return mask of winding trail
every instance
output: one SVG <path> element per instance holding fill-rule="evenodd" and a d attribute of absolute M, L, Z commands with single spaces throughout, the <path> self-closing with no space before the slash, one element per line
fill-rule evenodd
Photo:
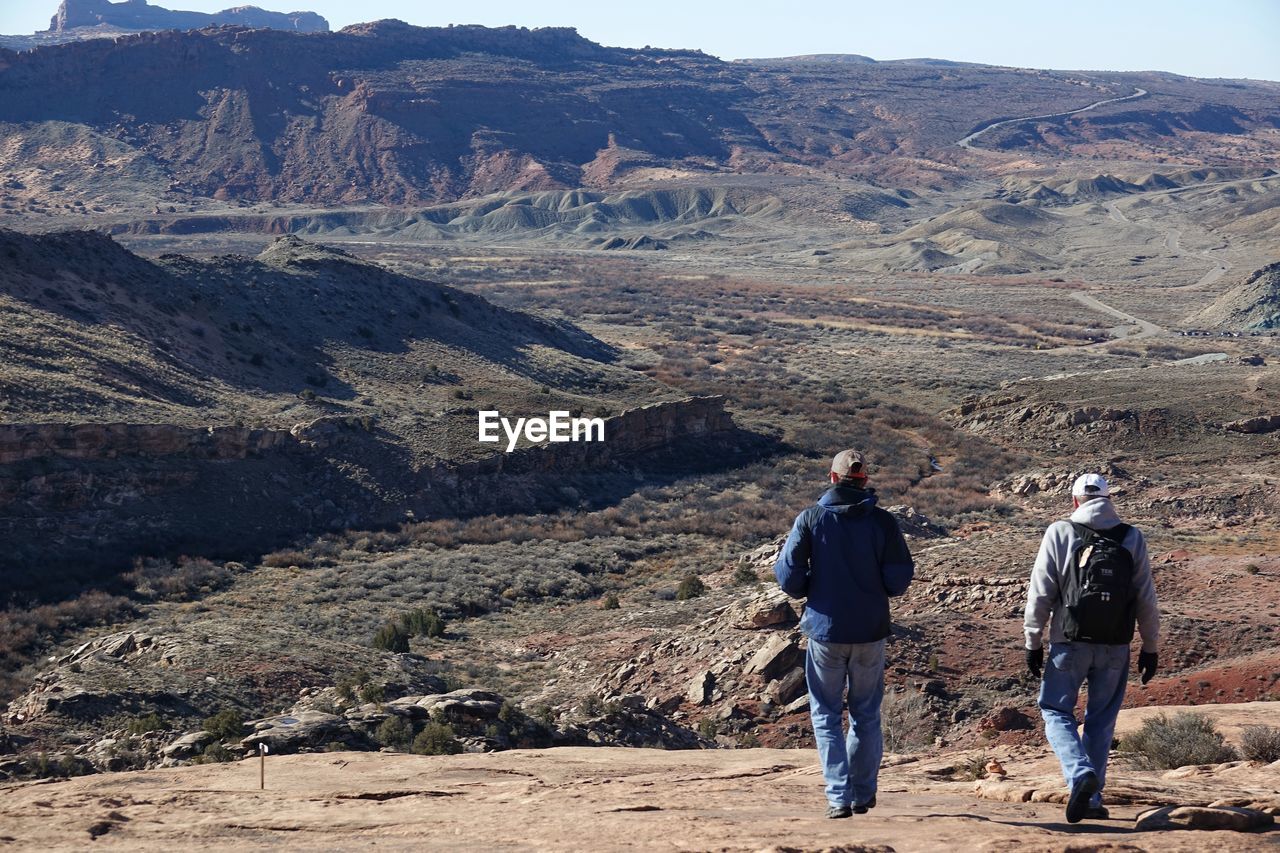
<path fill-rule="evenodd" d="M 1168 288 L 1169 291 L 1178 292 L 1198 290 L 1213 284 L 1230 270 L 1233 265 L 1228 261 L 1216 259 L 1210 256 L 1216 249 L 1207 249 L 1196 253 L 1212 263 L 1212 267 L 1193 283 Z M 1173 228 L 1165 229 L 1164 245 L 1171 255 L 1177 256 L 1182 254 L 1181 230 Z M 1136 224 L 1119 209 L 1117 202 L 1112 201 L 1104 204 L 1110 219 L 1118 223 L 1129 224 Z M 1231 183 L 1234 181 L 1214 182 L 1217 183 Z"/>
<path fill-rule="evenodd" d="M 975 150 L 972 142 L 982 135 L 997 128 L 1029 121 L 1066 117 L 1093 110 L 1104 105 L 1131 100 L 1143 97 L 1148 94 L 1147 90 L 1136 88 L 1135 92 L 1126 96 L 1101 100 L 1080 108 L 1063 112 L 1032 116 L 1019 117 L 997 121 L 985 126 L 957 141 L 957 145 L 968 150 Z"/>

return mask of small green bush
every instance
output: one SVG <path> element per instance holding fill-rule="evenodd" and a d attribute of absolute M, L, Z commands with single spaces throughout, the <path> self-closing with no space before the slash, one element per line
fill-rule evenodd
<path fill-rule="evenodd" d="M 433 721 L 428 723 L 420 733 L 413 739 L 412 748 L 414 753 L 424 755 L 436 755 L 457 754 L 462 752 L 462 744 L 457 740 L 453 728 L 447 723 Z"/>
<path fill-rule="evenodd" d="M 698 723 L 697 730 L 704 738 L 713 739 L 718 735 L 718 725 L 715 720 L 708 718 L 704 718 Z"/>
<path fill-rule="evenodd" d="M 535 705 L 532 710 L 532 718 L 545 727 L 549 729 L 554 728 L 556 721 L 556 717 L 555 710 L 548 704 L 543 704 Z"/>
<path fill-rule="evenodd" d="M 601 608 L 605 610 L 613 610 L 620 609 L 620 602 L 618 596 L 615 594 L 610 593 L 602 600 Z"/>
<path fill-rule="evenodd" d="M 368 703 L 380 703 L 384 701 L 386 697 L 386 689 L 384 684 L 378 683 L 370 682 L 363 685 L 360 689 L 359 694 L 362 700 Z"/>
<path fill-rule="evenodd" d="M 594 694 L 588 694 L 583 700 L 580 707 L 584 715 L 588 717 L 594 717 L 599 716 L 604 713 L 605 708 L 605 704 L 599 696 Z"/>
<path fill-rule="evenodd" d="M 445 620 L 436 610 L 432 609 L 417 609 L 403 614 L 400 618 L 400 624 L 408 634 L 413 636 L 440 637 L 445 634 L 447 624 Z"/>
<path fill-rule="evenodd" d="M 397 653 L 409 653 L 409 633 L 401 623 L 386 623 L 375 632 L 372 642 L 374 648 Z"/>
<path fill-rule="evenodd" d="M 1241 751 L 1245 759 L 1265 763 L 1280 761 L 1280 728 L 1264 725 L 1249 725 L 1242 730 Z"/>
<path fill-rule="evenodd" d="M 410 747 L 414 739 L 414 732 L 412 724 L 405 718 L 393 715 L 389 717 L 380 724 L 375 733 L 374 738 L 380 745 L 389 747 L 399 750 L 406 750 Z"/>
<path fill-rule="evenodd" d="M 749 566 L 744 564 L 738 566 L 734 571 L 732 577 L 733 582 L 738 585 L 745 585 L 759 583 L 759 575 Z"/>
<path fill-rule="evenodd" d="M 245 720 L 242 714 L 232 709 L 225 709 L 205 719 L 203 724 L 205 730 L 215 736 L 219 741 L 232 740 L 240 740 L 244 735 Z"/>
<path fill-rule="evenodd" d="M 706 587 L 702 580 L 694 575 L 690 575 L 682 580 L 677 588 L 676 595 L 676 599 L 682 601 L 691 599 L 700 596 L 705 593 Z"/>
<path fill-rule="evenodd" d="M 152 713 L 147 715 L 130 719 L 126 726 L 126 733 L 134 736 L 156 731 L 163 731 L 168 727 L 165 721 L 157 713 Z"/>
<path fill-rule="evenodd" d="M 1145 720 L 1138 731 L 1121 739 L 1119 750 L 1133 761 L 1139 768 L 1168 770 L 1185 766 L 1221 763 L 1236 758 L 1235 750 L 1224 743 L 1223 737 L 1208 717 L 1195 712 L 1179 712 L 1170 716 L 1162 713 Z"/>
<path fill-rule="evenodd" d="M 523 722 L 524 715 L 517 705 L 506 699 L 499 710 L 498 719 L 507 726 L 513 726 L 518 725 Z"/>

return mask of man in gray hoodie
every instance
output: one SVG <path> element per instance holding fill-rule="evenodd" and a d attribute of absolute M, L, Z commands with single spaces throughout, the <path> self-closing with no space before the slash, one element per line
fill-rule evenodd
<path fill-rule="evenodd" d="M 1159 625 L 1158 605 L 1144 536 L 1138 529 L 1122 523 L 1112 502 L 1108 482 L 1098 474 L 1084 474 L 1072 486 L 1073 512 L 1069 520 L 1052 523 L 1043 537 L 1030 582 L 1024 620 L 1027 668 L 1038 679 L 1045 668 L 1038 701 L 1044 721 L 1046 736 L 1059 759 L 1071 794 L 1065 811 L 1068 822 L 1109 816 L 1100 798 L 1117 718 L 1125 695 L 1131 641 L 1135 620 L 1143 642 L 1137 665 L 1144 685 L 1156 672 Z M 1089 683 L 1082 736 L 1075 712 L 1080 686 Z M 1050 650 L 1046 666 L 1043 646 L 1047 627 Z"/>

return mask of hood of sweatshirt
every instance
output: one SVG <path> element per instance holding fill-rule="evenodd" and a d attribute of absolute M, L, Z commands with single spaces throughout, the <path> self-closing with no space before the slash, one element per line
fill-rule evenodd
<path fill-rule="evenodd" d="M 818 505 L 828 511 L 851 517 L 855 517 L 864 514 L 876 505 L 878 500 L 873 489 L 862 489 L 851 486 L 833 486 L 818 500 Z"/>
<path fill-rule="evenodd" d="M 1105 530 L 1122 523 L 1111 500 L 1106 498 L 1095 498 L 1079 506 L 1070 516 L 1070 520 L 1096 530 Z"/>

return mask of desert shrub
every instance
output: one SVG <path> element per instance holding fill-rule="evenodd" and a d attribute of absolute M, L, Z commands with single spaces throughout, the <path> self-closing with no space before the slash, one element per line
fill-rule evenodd
<path fill-rule="evenodd" d="M 714 719 L 708 718 L 704 718 L 698 724 L 697 729 L 700 735 L 708 739 L 714 739 L 718 733 L 718 724 Z"/>
<path fill-rule="evenodd" d="M 244 735 L 245 720 L 241 714 L 233 709 L 225 709 L 205 719 L 203 725 L 205 730 L 215 736 L 219 741 L 228 740 L 240 740 Z"/>
<path fill-rule="evenodd" d="M 373 703 L 381 703 L 386 697 L 386 689 L 385 684 L 370 682 L 363 685 L 360 689 L 359 694 L 363 701 Z"/>
<path fill-rule="evenodd" d="M 434 609 L 417 609 L 403 614 L 400 618 L 400 625 L 412 636 L 440 637 L 444 635 L 446 628 L 446 620 Z"/>
<path fill-rule="evenodd" d="M 110 624 L 133 614 L 136 609 L 135 603 L 124 597 L 93 590 L 69 601 L 31 606 L 14 606 L 0 612 L 0 704 L 13 697 L 27 686 L 21 671 L 43 649 L 84 627 Z"/>
<path fill-rule="evenodd" d="M 1250 725 L 1243 728 L 1241 742 L 1241 753 L 1245 759 L 1265 763 L 1280 761 L 1280 728 L 1266 725 Z"/>
<path fill-rule="evenodd" d="M 428 723 L 420 733 L 413 739 L 412 748 L 414 753 L 424 755 L 438 755 L 457 754 L 462 752 L 462 745 L 457 739 L 453 729 L 448 723 L 433 721 Z"/>
<path fill-rule="evenodd" d="M 931 745 L 933 741 L 934 720 L 924 697 L 917 693 L 887 693 L 882 701 L 881 718 L 885 750 L 895 753 L 909 753 Z"/>
<path fill-rule="evenodd" d="M 989 759 L 984 751 L 961 760 L 956 767 L 955 778 L 962 781 L 975 781 L 986 777 L 988 773 L 986 766 Z"/>
<path fill-rule="evenodd" d="M 218 564 L 204 558 L 194 558 L 183 556 L 174 563 L 168 560 L 146 559 L 136 559 L 132 571 L 123 575 L 123 579 L 132 586 L 139 597 L 150 600 L 187 601 L 228 586 L 235 577 L 231 567 L 238 564 Z"/>
<path fill-rule="evenodd" d="M 543 704 L 533 706 L 531 717 L 543 726 L 549 729 L 554 727 L 556 720 L 555 710 L 548 704 Z"/>
<path fill-rule="evenodd" d="M 620 608 L 620 602 L 618 596 L 615 594 L 610 593 L 602 600 L 601 608 L 605 610 L 615 610 Z"/>
<path fill-rule="evenodd" d="M 374 648 L 397 653 L 409 653 L 409 639 L 410 635 L 400 623 L 391 622 L 384 625 L 375 632 L 372 642 Z"/>
<path fill-rule="evenodd" d="M 759 582 L 759 577 L 756 572 L 748 565 L 742 564 L 737 567 L 733 573 L 732 578 L 734 583 L 740 585 L 753 584 Z"/>
<path fill-rule="evenodd" d="M 410 747 L 414 739 L 414 732 L 412 724 L 405 718 L 393 715 L 389 717 L 380 724 L 375 733 L 374 738 L 379 744 L 399 750 L 404 750 Z"/>
<path fill-rule="evenodd" d="M 520 725 L 524 719 L 524 715 L 517 705 L 506 699 L 501 705 L 498 716 L 499 721 L 508 726 L 513 726 Z"/>
<path fill-rule="evenodd" d="M 139 735 L 156 731 L 163 731 L 168 727 L 165 721 L 156 713 L 153 713 L 130 719 L 125 728 L 128 735 Z"/>
<path fill-rule="evenodd" d="M 313 557 L 307 553 L 299 550 L 287 550 L 273 553 L 266 556 L 261 560 L 261 565 L 276 568 L 296 566 L 302 568 L 311 567 L 314 563 Z"/>
<path fill-rule="evenodd" d="M 691 599 L 699 596 L 705 593 L 706 587 L 702 580 L 694 575 L 690 575 L 682 580 L 678 586 L 676 592 L 676 599 L 681 601 Z"/>
<path fill-rule="evenodd" d="M 1220 763 L 1236 758 L 1235 750 L 1224 743 L 1223 737 L 1208 717 L 1194 712 L 1178 712 L 1171 716 L 1161 713 L 1145 720 L 1138 731 L 1122 738 L 1119 749 L 1138 767 L 1149 769 L 1174 769 L 1182 766 Z"/>

